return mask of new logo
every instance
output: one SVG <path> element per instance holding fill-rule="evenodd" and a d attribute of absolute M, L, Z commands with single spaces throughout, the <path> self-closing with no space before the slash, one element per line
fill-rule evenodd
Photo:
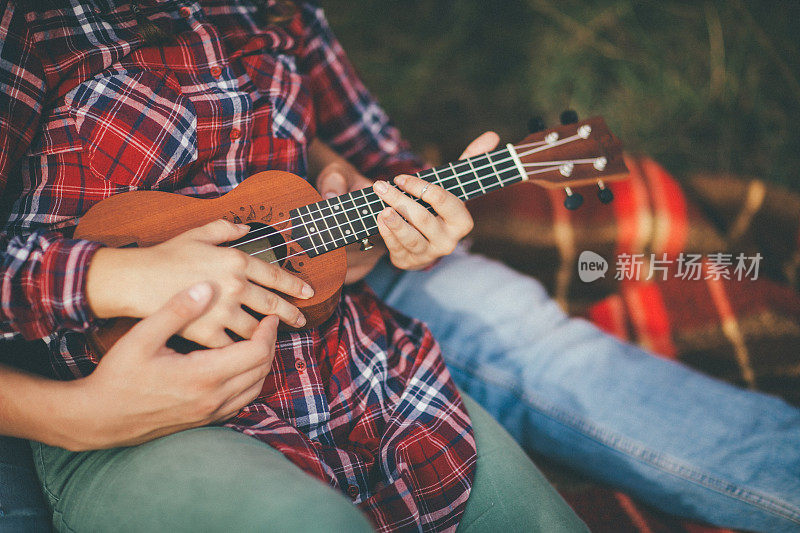
<path fill-rule="evenodd" d="M 608 262 L 601 256 L 594 252 L 586 250 L 581 253 L 578 260 L 578 273 L 581 281 L 588 283 L 604 277 L 608 269 Z"/>

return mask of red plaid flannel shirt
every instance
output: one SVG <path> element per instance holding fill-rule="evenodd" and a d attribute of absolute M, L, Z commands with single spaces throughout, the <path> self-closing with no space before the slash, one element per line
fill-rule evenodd
<path fill-rule="evenodd" d="M 305 174 L 306 148 L 316 134 L 370 176 L 416 171 L 420 164 L 356 75 L 318 7 L 307 3 L 287 26 L 265 26 L 252 2 L 219 1 L 138 0 L 142 15 L 178 38 L 164 47 L 145 46 L 137 33 L 136 18 L 129 2 L 63 0 L 63 8 L 31 12 L 9 0 L 0 0 L 0 168 L 6 224 L 0 239 L 3 252 L 0 286 L 0 328 L 5 337 L 47 338 L 55 374 L 66 379 L 88 375 L 96 365 L 80 332 L 95 325 L 84 294 L 86 271 L 97 244 L 67 238 L 55 230 L 74 226 L 76 218 L 102 199 L 129 190 L 156 189 L 209 198 L 226 193 L 251 174 L 270 168 Z M 474 472 L 475 446 L 468 417 L 431 336 L 424 326 L 382 307 L 367 290 L 358 287 L 347 290 L 334 317 L 315 330 L 280 335 L 273 369 L 260 397 L 227 424 L 273 445 L 300 467 L 346 492 L 382 530 L 454 530 L 464 509 Z"/>

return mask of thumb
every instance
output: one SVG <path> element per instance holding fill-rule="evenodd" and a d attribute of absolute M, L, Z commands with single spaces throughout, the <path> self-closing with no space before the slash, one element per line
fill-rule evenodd
<path fill-rule="evenodd" d="M 277 340 L 277 329 L 279 322 L 278 316 L 270 315 L 261 320 L 250 340 L 252 342 L 263 344 L 265 346 L 273 348 Z"/>
<path fill-rule="evenodd" d="M 157 311 L 148 317 L 144 318 L 118 341 L 118 345 L 129 344 L 136 347 L 140 353 L 149 354 L 153 353 L 166 344 L 170 337 L 176 334 L 205 311 L 213 295 L 212 286 L 206 281 L 195 285 L 174 295 L 168 302 Z"/>
<path fill-rule="evenodd" d="M 495 132 L 487 131 L 471 142 L 461 155 L 459 159 L 463 159 L 482 154 L 494 149 L 499 143 L 499 137 Z"/>
<path fill-rule="evenodd" d="M 180 236 L 185 237 L 216 245 L 241 238 L 250 230 L 249 226 L 242 224 L 236 224 L 223 219 L 219 219 L 185 232 Z"/>
<path fill-rule="evenodd" d="M 344 175 L 339 171 L 331 169 L 328 167 L 320 172 L 317 179 L 317 187 L 323 198 L 327 199 L 347 193 L 347 181 Z"/>

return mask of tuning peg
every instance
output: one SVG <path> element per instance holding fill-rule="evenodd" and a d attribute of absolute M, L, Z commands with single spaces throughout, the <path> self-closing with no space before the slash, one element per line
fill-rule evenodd
<path fill-rule="evenodd" d="M 578 122 L 578 115 L 576 111 L 568 109 L 561 113 L 560 117 L 560 121 L 562 125 L 574 124 Z"/>
<path fill-rule="evenodd" d="M 603 204 L 608 204 L 612 202 L 614 198 L 613 192 L 610 189 L 606 188 L 603 181 L 599 179 L 598 184 L 598 197 Z"/>
<path fill-rule="evenodd" d="M 540 116 L 535 116 L 530 118 L 527 124 L 529 133 L 533 134 L 546 129 L 546 126 L 542 117 Z"/>
<path fill-rule="evenodd" d="M 361 240 L 360 251 L 364 252 L 369 250 L 373 248 L 374 247 L 373 245 L 368 238 L 365 238 Z"/>
<path fill-rule="evenodd" d="M 576 193 L 572 191 L 570 187 L 565 187 L 565 191 L 567 195 L 564 201 L 564 205 L 567 209 L 572 210 L 576 210 L 582 205 L 583 201 L 583 197 L 580 193 Z"/>

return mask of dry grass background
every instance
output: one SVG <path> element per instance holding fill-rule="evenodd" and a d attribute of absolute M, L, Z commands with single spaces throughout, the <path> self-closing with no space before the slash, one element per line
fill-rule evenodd
<path fill-rule="evenodd" d="M 541 114 L 552 125 L 563 108 L 575 108 L 582 117 L 601 113 L 631 151 L 652 154 L 680 178 L 692 172 L 710 170 L 755 175 L 800 191 L 800 1 L 712 0 L 690 2 L 674 0 L 407 0 L 403 1 L 323 0 L 329 19 L 357 68 L 417 150 L 443 160 L 454 158 L 469 139 L 485 129 L 496 129 L 507 142 L 523 137 L 528 117 Z"/>

